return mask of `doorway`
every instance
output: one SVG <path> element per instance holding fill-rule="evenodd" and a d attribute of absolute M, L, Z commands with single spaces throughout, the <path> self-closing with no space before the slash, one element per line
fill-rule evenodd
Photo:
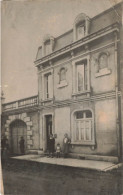
<path fill-rule="evenodd" d="M 24 122 L 20 120 L 15 120 L 15 121 L 11 123 L 10 127 L 11 135 L 11 144 L 10 142 L 11 146 L 11 152 L 14 154 L 21 154 L 19 140 L 20 142 L 21 137 L 25 138 L 24 139 L 25 149 L 26 152 L 26 147 L 27 131 L 27 127 L 25 123 L 26 122 Z"/>
<path fill-rule="evenodd" d="M 46 118 L 46 133 L 47 147 L 47 151 L 49 148 L 49 144 L 50 134 L 54 133 L 52 131 L 52 115 L 47 115 Z"/>

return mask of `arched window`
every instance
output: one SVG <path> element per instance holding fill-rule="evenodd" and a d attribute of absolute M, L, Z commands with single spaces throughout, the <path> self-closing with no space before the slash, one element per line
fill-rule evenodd
<path fill-rule="evenodd" d="M 89 110 L 84 110 L 80 111 L 76 111 L 74 114 L 74 121 L 75 119 L 74 124 L 74 142 L 89 142 L 93 140 L 93 119 L 92 112 Z"/>
<path fill-rule="evenodd" d="M 74 41 L 78 40 L 84 37 L 85 36 L 87 36 L 89 32 L 90 24 L 90 18 L 86 15 L 83 13 L 79 14 L 75 19 L 74 22 L 73 31 Z"/>
<path fill-rule="evenodd" d="M 105 53 L 101 53 L 99 56 L 99 60 L 98 58 L 99 62 L 99 69 L 107 68 L 108 66 L 108 55 Z"/>
<path fill-rule="evenodd" d="M 66 72 L 65 68 L 61 68 L 60 71 L 60 81 L 66 80 Z"/>

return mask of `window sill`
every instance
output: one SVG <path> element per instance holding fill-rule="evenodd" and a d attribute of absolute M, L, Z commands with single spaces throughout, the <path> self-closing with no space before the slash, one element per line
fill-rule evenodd
<path fill-rule="evenodd" d="M 90 93 L 90 90 L 86 90 L 86 91 L 77 92 L 72 94 L 72 96 L 74 96 L 86 94 Z"/>
<path fill-rule="evenodd" d="M 43 103 L 53 101 L 53 98 L 50 98 L 40 101 L 43 102 Z"/>
<path fill-rule="evenodd" d="M 66 87 L 68 84 L 66 80 L 62 81 L 57 85 L 57 89 L 58 88 Z"/>
<path fill-rule="evenodd" d="M 98 77 L 111 74 L 111 70 L 107 68 L 103 68 L 105 69 L 98 70 L 100 71 L 96 73 L 95 76 L 96 77 Z"/>
<path fill-rule="evenodd" d="M 93 141 L 83 141 L 85 142 L 79 141 L 81 142 L 72 142 L 69 144 L 74 145 L 80 145 L 93 146 L 95 145 L 95 142 Z"/>

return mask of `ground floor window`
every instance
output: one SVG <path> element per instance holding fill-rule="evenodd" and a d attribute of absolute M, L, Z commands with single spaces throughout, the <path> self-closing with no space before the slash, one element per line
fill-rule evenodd
<path fill-rule="evenodd" d="M 91 111 L 89 110 L 86 110 L 82 111 L 76 111 L 74 114 L 74 128 L 73 137 L 74 135 L 73 141 L 76 142 L 82 142 L 80 143 L 87 142 L 92 142 L 94 139 L 94 133 L 93 120 L 93 116 Z"/>

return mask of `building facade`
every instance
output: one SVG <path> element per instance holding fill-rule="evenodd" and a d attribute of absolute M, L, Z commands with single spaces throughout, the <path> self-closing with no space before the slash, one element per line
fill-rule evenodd
<path fill-rule="evenodd" d="M 67 133 L 71 140 L 69 151 L 69 156 L 79 156 L 83 158 L 91 159 L 110 160 L 116 162 L 121 160 L 122 154 L 122 98 L 122 91 L 123 83 L 122 76 L 123 72 L 122 67 L 122 28 L 122 2 L 114 7 L 98 15 L 93 18 L 89 18 L 86 14 L 82 13 L 75 18 L 72 29 L 64 34 L 56 38 L 50 35 L 46 35 L 43 40 L 42 46 L 38 48 L 36 59 L 34 63 L 38 71 L 38 96 L 15 102 L 7 104 L 3 104 L 3 127 L 10 141 L 10 145 L 14 148 L 14 153 L 19 153 L 18 141 L 23 134 L 26 141 L 27 150 L 40 150 L 44 152 L 47 151 L 49 136 L 51 132 L 54 135 L 56 144 L 59 143 L 62 147 L 64 134 Z"/>

